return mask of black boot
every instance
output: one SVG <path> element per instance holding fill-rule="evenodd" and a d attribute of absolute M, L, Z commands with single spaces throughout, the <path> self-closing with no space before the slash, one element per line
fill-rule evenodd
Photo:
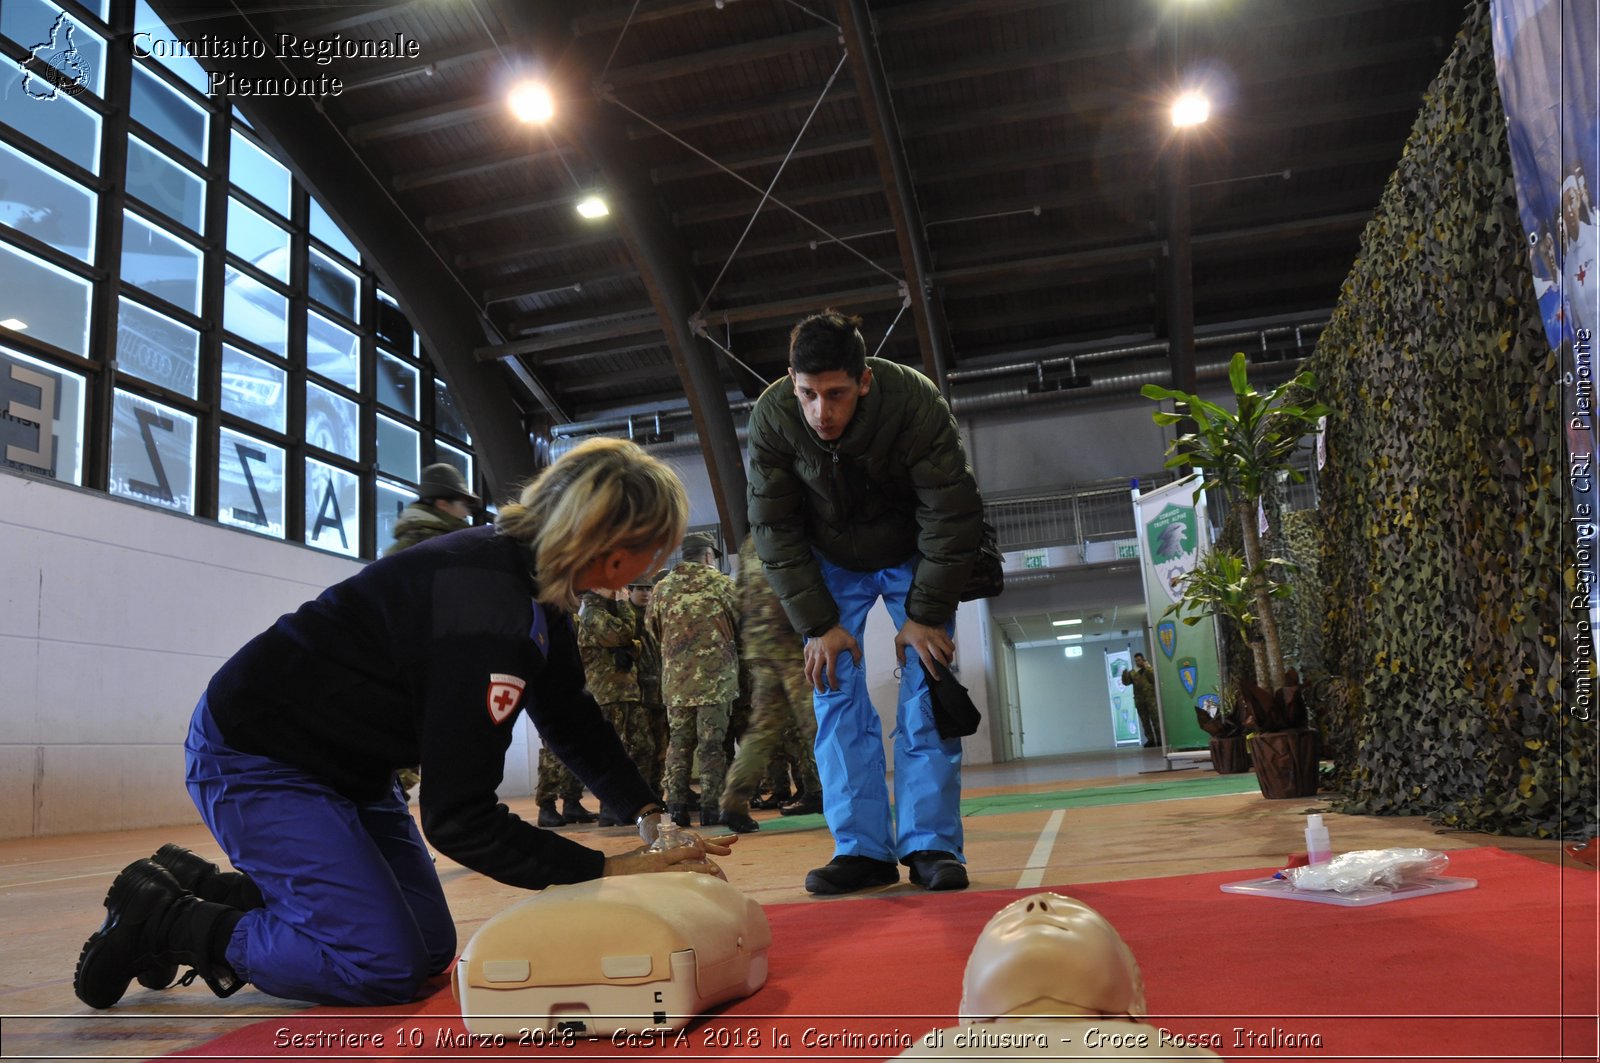
<path fill-rule="evenodd" d="M 562 808 L 562 816 L 564 824 L 583 824 L 596 822 L 597 818 L 595 814 L 582 806 L 581 799 L 563 799 Z"/>
<path fill-rule="evenodd" d="M 176 844 L 168 844 L 161 847 L 150 859 L 167 869 L 182 887 L 204 900 L 222 904 L 244 912 L 266 906 L 264 900 L 255 882 L 242 872 L 224 871 L 215 864 Z"/>
<path fill-rule="evenodd" d="M 537 826 L 548 829 L 563 826 L 566 820 L 556 808 L 554 799 L 548 801 L 540 802 L 538 807 Z"/>
<path fill-rule="evenodd" d="M 735 833 L 750 833 L 760 830 L 760 825 L 748 813 L 735 810 L 723 809 L 720 814 L 720 823 Z"/>
<path fill-rule="evenodd" d="M 264 901 L 256 884 L 242 872 L 227 872 L 189 850 L 174 843 L 163 846 L 151 857 L 152 861 L 167 869 L 181 888 L 193 893 L 201 899 L 221 904 L 239 911 L 247 911 L 264 907 Z M 144 969 L 137 976 L 137 981 L 147 988 L 160 990 L 172 986 L 179 970 L 174 962 Z"/>
<path fill-rule="evenodd" d="M 722 821 L 720 809 L 709 809 L 702 807 L 699 814 L 700 826 L 705 827 L 716 826 L 721 825 Z"/>
<path fill-rule="evenodd" d="M 682 804 L 668 804 L 667 809 L 669 817 L 674 824 L 681 828 L 688 828 L 691 824 L 688 808 Z"/>
<path fill-rule="evenodd" d="M 115 880 L 106 897 L 107 916 L 101 927 L 84 944 L 74 975 L 74 992 L 83 1002 L 97 1009 L 109 1008 L 121 999 L 131 981 L 146 968 L 190 965 L 218 996 L 229 996 L 244 984 L 223 958 L 230 936 L 244 913 L 215 902 L 204 901 L 183 889 L 167 869 L 147 858 L 128 865 Z"/>

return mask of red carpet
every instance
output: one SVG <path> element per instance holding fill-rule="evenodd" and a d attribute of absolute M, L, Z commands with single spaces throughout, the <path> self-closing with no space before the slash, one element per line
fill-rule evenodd
<path fill-rule="evenodd" d="M 1253 876 L 1245 871 L 1066 887 L 1061 889 L 1100 910 L 1126 938 L 1143 967 L 1153 1026 L 1201 1039 L 1227 1059 L 1596 1059 L 1599 876 L 1588 870 L 1566 870 L 1490 848 L 1452 852 L 1448 875 L 1478 878 L 1478 889 L 1359 909 L 1223 894 L 1219 885 Z M 273 1059 L 304 1057 L 408 1060 L 524 1054 L 626 1058 L 646 1056 L 881 1060 L 899 1054 L 893 1042 L 953 1024 L 966 956 L 980 928 L 999 907 L 1030 890 L 933 895 L 920 892 L 769 907 L 772 976 L 762 991 L 653 1044 L 619 1046 L 603 1040 L 556 1047 L 467 1047 L 448 1040 L 464 1033 L 448 988 L 407 1007 L 354 1012 L 321 1008 L 253 1024 L 186 1054 L 202 1058 Z M 353 1046 L 354 1036 L 381 1035 L 382 1046 Z"/>

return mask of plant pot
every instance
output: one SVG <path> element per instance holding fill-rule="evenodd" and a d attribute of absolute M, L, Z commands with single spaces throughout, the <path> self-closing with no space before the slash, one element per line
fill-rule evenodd
<path fill-rule="evenodd" d="M 1257 733 L 1250 738 L 1251 754 L 1262 795 L 1269 799 L 1306 798 L 1317 794 L 1320 747 L 1320 737 L 1314 729 L 1301 728 L 1296 730 Z"/>
<path fill-rule="evenodd" d="M 1245 737 L 1240 736 L 1234 737 L 1212 737 L 1209 742 L 1212 765 L 1218 774 L 1239 774 L 1251 771 L 1251 760 Z"/>

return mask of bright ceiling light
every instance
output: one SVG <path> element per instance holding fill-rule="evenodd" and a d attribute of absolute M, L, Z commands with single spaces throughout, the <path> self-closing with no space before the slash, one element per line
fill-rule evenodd
<path fill-rule="evenodd" d="M 523 122 L 533 124 L 545 124 L 553 118 L 555 110 L 553 98 L 547 86 L 540 82 L 530 81 L 523 81 L 514 86 L 508 97 L 508 103 L 513 113 Z"/>
<path fill-rule="evenodd" d="M 1080 633 L 1076 634 L 1068 634 L 1057 636 L 1055 638 L 1059 641 L 1081 640 L 1085 637 Z"/>
<path fill-rule="evenodd" d="M 4 327 L 16 331 L 23 331 L 27 329 L 27 323 L 21 320 L 13 317 L 0 320 L 0 327 Z"/>
<path fill-rule="evenodd" d="M 577 212 L 584 218 L 591 219 L 603 217 L 609 215 L 609 209 L 604 199 L 597 195 L 589 195 L 579 201 L 576 207 Z"/>
<path fill-rule="evenodd" d="M 1208 119 L 1210 111 L 1210 100 L 1201 92 L 1192 90 L 1183 93 L 1176 98 L 1171 107 L 1171 121 L 1176 128 L 1186 128 L 1202 124 Z"/>
<path fill-rule="evenodd" d="M 1078 625 L 1083 623 L 1082 618 L 1076 618 L 1072 619 L 1068 619 L 1052 621 L 1052 626 L 1063 626 Z"/>

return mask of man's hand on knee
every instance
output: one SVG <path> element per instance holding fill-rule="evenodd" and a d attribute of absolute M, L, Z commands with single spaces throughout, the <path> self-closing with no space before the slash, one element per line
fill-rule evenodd
<path fill-rule="evenodd" d="M 805 672 L 807 680 L 814 691 L 838 690 L 837 673 L 837 660 L 840 653 L 848 650 L 858 665 L 861 659 L 861 651 L 858 641 L 841 626 L 836 625 L 821 636 L 806 639 L 804 650 Z"/>
<path fill-rule="evenodd" d="M 908 618 L 896 636 L 895 645 L 897 661 L 903 667 L 905 663 L 905 649 L 908 645 L 915 650 L 927 675 L 933 680 L 941 679 L 954 655 L 954 642 L 944 628 L 922 624 Z M 935 662 L 939 664 L 939 668 L 934 667 Z"/>

